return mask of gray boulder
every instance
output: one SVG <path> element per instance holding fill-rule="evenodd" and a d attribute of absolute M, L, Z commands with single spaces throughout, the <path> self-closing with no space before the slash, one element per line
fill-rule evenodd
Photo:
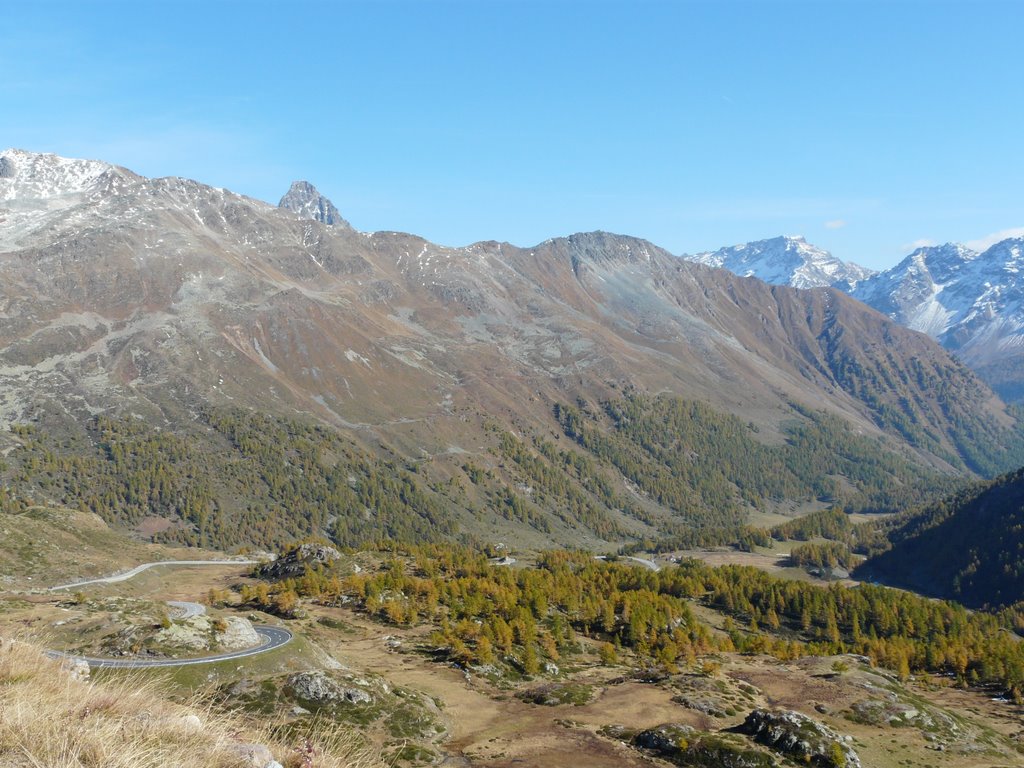
<path fill-rule="evenodd" d="M 90 679 L 90 668 L 88 664 L 84 659 L 72 657 L 65 657 L 61 662 L 61 667 L 69 674 L 72 679 L 84 681 Z"/>
<path fill-rule="evenodd" d="M 238 757 L 238 765 L 247 768 L 266 768 L 276 762 L 272 753 L 269 748 L 262 744 L 244 743 L 237 743 L 228 746 L 228 751 Z"/>

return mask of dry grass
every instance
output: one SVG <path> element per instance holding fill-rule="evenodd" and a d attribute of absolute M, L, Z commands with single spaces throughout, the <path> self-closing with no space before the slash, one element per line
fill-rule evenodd
<path fill-rule="evenodd" d="M 317 723 L 308 733 L 296 734 L 283 725 L 260 727 L 196 703 L 187 707 L 169 702 L 157 684 L 136 677 L 100 682 L 76 679 L 32 643 L 0 638 L 0 766 L 7 768 L 165 768 L 172 765 L 186 765 L 192 768 L 263 768 L 267 758 L 255 760 L 247 754 L 246 745 L 264 745 L 285 768 L 375 768 L 381 765 L 380 758 L 359 745 L 359 735 L 328 723 Z"/>

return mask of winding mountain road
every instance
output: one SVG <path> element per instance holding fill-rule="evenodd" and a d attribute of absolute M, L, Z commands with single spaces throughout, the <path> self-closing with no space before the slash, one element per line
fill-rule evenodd
<path fill-rule="evenodd" d="M 206 611 L 206 607 L 199 603 L 187 601 L 167 601 L 167 605 L 176 610 L 175 619 L 182 620 L 205 615 Z"/>
<path fill-rule="evenodd" d="M 80 660 L 95 668 L 116 668 L 123 669 L 162 668 L 214 663 L 248 657 L 267 652 L 289 643 L 295 637 L 290 630 L 266 625 L 255 625 L 254 629 L 262 639 L 261 644 L 251 648 L 203 657 L 180 659 L 140 659 L 92 657 L 66 652 L 51 650 L 46 652 L 50 658 Z M 74 582 L 49 588 L 50 591 L 75 588 L 92 584 L 123 582 L 155 566 L 174 566 L 185 567 L 199 565 L 214 565 L 218 566 L 235 565 L 241 566 L 259 564 L 257 560 L 188 560 L 184 561 L 165 561 L 146 563 L 116 575 Z M 180 620 L 203 615 L 206 609 L 202 604 L 186 601 L 168 601 L 168 605 L 178 610 Z"/>
<path fill-rule="evenodd" d="M 65 589 L 71 589 L 92 584 L 109 583 L 115 583 L 125 581 L 151 568 L 159 566 L 197 566 L 255 565 L 263 562 L 258 560 L 250 560 L 175 560 L 151 562 L 142 564 L 122 573 L 107 577 L 103 577 L 79 581 L 51 587 L 48 591 L 55 591 Z"/>
<path fill-rule="evenodd" d="M 121 669 L 162 668 L 213 663 L 248 657 L 264 653 L 287 644 L 295 637 L 290 630 L 263 625 L 258 625 L 253 628 L 264 639 L 260 646 L 211 656 L 183 659 L 137 659 L 92 657 L 51 650 L 46 652 L 49 657 L 57 659 L 62 658 L 85 661 L 91 668 L 116 668 Z"/>

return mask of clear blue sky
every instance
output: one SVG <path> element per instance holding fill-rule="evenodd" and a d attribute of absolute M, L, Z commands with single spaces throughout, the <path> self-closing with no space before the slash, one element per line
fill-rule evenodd
<path fill-rule="evenodd" d="M 587 2 L 583 0 L 439 2 L 45 2 L 5 2 L 0 13 L 0 145 L 104 159 L 151 176 L 178 174 L 275 202 L 294 178 L 310 179 L 362 230 L 400 229 L 452 246 L 492 238 L 527 245 L 574 231 L 601 229 L 643 236 L 675 252 L 692 252 L 780 234 L 801 234 L 843 258 L 879 268 L 895 263 L 917 241 L 969 241 L 1024 226 L 1024 2 Z"/>

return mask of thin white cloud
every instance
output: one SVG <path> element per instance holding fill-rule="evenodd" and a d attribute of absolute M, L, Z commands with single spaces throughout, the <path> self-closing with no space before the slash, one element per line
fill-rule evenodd
<path fill-rule="evenodd" d="M 901 249 L 906 252 L 911 252 L 920 248 L 933 246 L 937 244 L 936 241 L 929 238 L 922 238 L 903 245 Z"/>
<path fill-rule="evenodd" d="M 972 241 L 968 241 L 964 244 L 969 248 L 978 252 L 982 252 L 999 242 L 1011 238 L 1024 237 L 1024 227 L 1019 227 L 1002 230 Z"/>
<path fill-rule="evenodd" d="M 839 219 L 827 221 L 823 225 L 828 229 L 839 229 L 844 227 L 848 224 L 845 220 Z"/>

